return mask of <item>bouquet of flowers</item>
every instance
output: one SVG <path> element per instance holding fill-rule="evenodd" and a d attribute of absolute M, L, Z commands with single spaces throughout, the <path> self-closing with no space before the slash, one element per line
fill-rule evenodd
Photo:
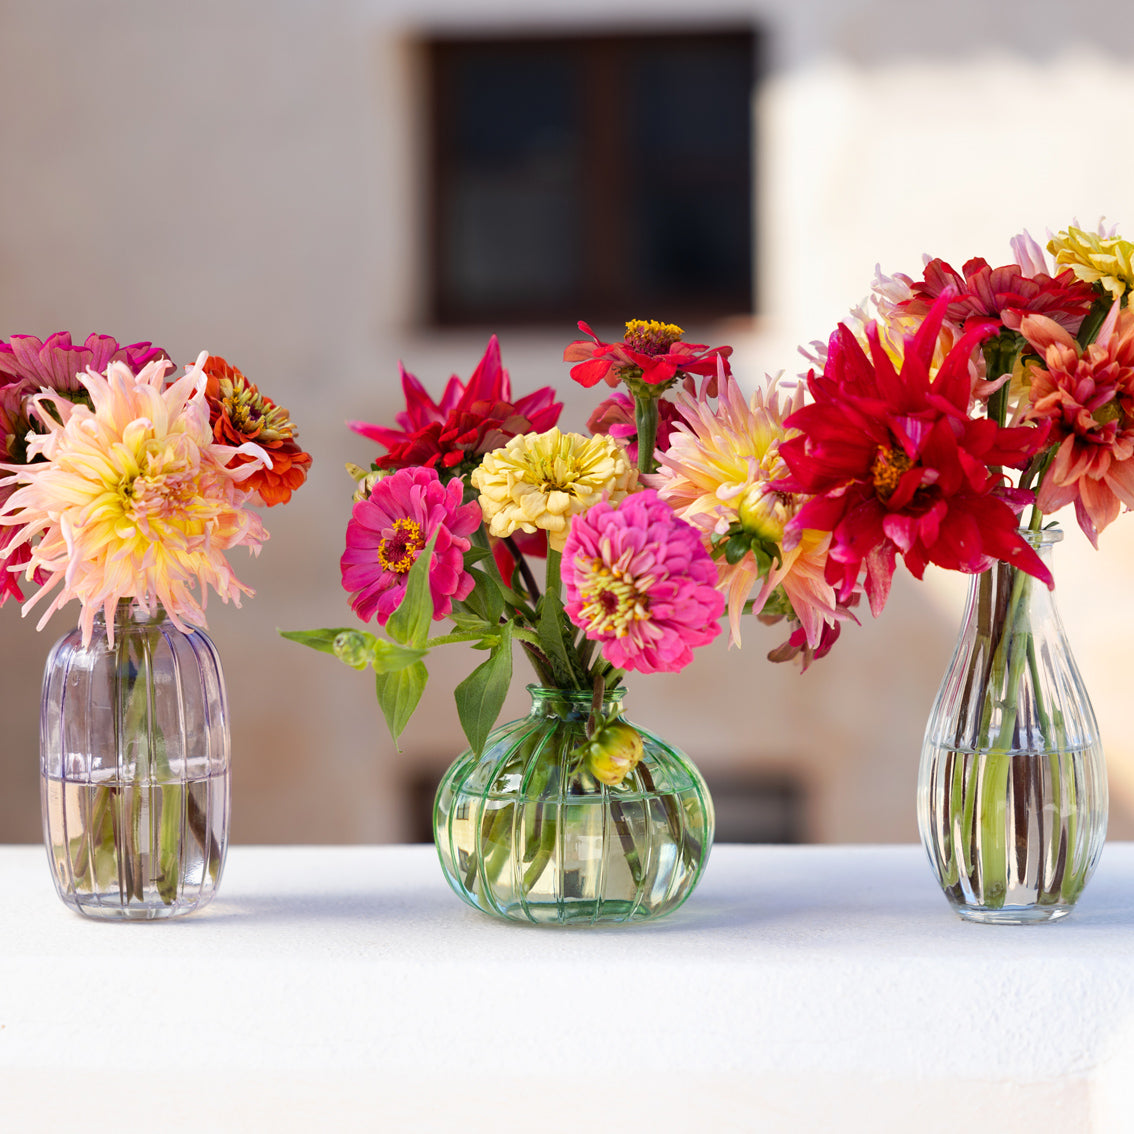
<path fill-rule="evenodd" d="M 24 614 L 51 595 L 38 627 L 72 598 L 80 601 L 81 648 L 112 655 L 112 690 L 97 690 L 86 712 L 121 712 L 107 741 L 112 768 L 87 800 L 67 853 L 69 875 L 80 889 L 141 899 L 151 851 L 158 864 L 157 885 L 163 901 L 172 902 L 179 882 L 174 866 L 183 854 L 178 818 L 186 811 L 189 830 L 201 839 L 200 858 L 219 871 L 219 856 L 209 853 L 210 833 L 195 796 L 164 801 L 157 847 L 151 848 L 142 792 L 123 784 L 121 762 L 130 757 L 137 783 L 164 783 L 170 776 L 166 738 L 155 707 L 158 625 L 163 611 L 180 632 L 204 624 L 208 588 L 236 604 L 251 590 L 237 579 L 225 555 L 241 545 L 256 554 L 268 534 L 253 506 L 284 504 L 305 479 L 312 458 L 300 449 L 290 417 L 222 358 L 203 352 L 176 380 L 166 378 L 174 365 L 162 351 L 145 342 L 123 346 L 108 336 L 93 334 L 79 345 L 60 332 L 45 340 L 21 335 L 0 343 L 0 556 L 0 605 L 10 597 L 24 603 Z M 116 643 L 116 626 L 142 622 L 144 631 Z M 131 794 L 130 821 L 122 821 L 118 796 Z M 26 601 L 20 583 L 38 588 Z M 69 762 L 83 757 L 69 747 Z"/>
<path fill-rule="evenodd" d="M 813 656 L 830 648 L 846 610 L 823 575 L 827 538 L 809 532 L 793 547 L 780 546 L 796 502 L 774 483 L 785 470 L 778 456 L 787 406 L 774 391 L 744 399 L 730 374 L 730 348 L 687 343 L 674 325 L 632 320 L 622 342 L 603 342 L 582 322 L 585 335 L 564 350 L 576 382 L 624 388 L 601 403 L 589 419 L 590 436 L 563 432 L 556 426 L 561 408 L 551 387 L 514 400 L 495 336 L 467 384 L 453 377 L 436 403 L 412 374 L 401 372 L 407 407 L 394 429 L 354 421 L 350 427 L 386 448 L 368 467 L 348 466 L 358 483 L 340 569 L 356 615 L 383 628 L 384 636 L 352 627 L 287 632 L 285 636 L 376 673 L 378 700 L 395 739 L 403 732 L 426 684 L 426 653 L 446 643 L 466 642 L 489 655 L 454 691 L 460 720 L 473 752 L 480 751 L 498 715 L 512 677 L 512 643 L 519 642 L 543 686 L 592 691 L 596 708 L 627 672 L 678 672 L 692 660 L 693 650 L 717 637 L 726 603 L 735 642 L 744 610 L 793 621 L 792 637 L 777 656 Z M 634 764 L 621 740 L 604 736 L 605 721 L 595 715 L 585 763 L 591 774 L 616 784 Z M 446 618 L 449 632 L 431 636 L 431 624 Z M 532 567 L 544 559 L 542 584 Z"/>
<path fill-rule="evenodd" d="M 1053 588 L 1052 573 L 1037 553 L 1045 515 L 1073 503 L 1079 526 L 1093 544 L 1122 509 L 1134 506 L 1134 315 L 1126 305 L 1134 274 L 1134 246 L 1107 230 L 1090 233 L 1073 225 L 1050 240 L 1046 252 L 1026 233 L 1012 241 L 1013 262 L 996 267 L 976 257 L 957 270 L 941 259 L 927 259 L 920 278 L 878 275 L 870 303 L 813 350 L 814 367 L 805 379 L 808 401 L 784 421 L 793 433 L 778 450 L 788 472 L 777 484 L 804 501 L 784 529 L 786 547 L 816 531 L 829 538 L 824 576 L 844 604 L 864 589 L 874 615 L 882 612 L 898 557 L 920 579 L 928 564 L 979 575 L 971 602 L 975 637 L 965 648 L 966 669 L 956 689 L 943 688 L 935 715 L 949 699 L 953 718 L 931 721 L 926 743 L 948 753 L 947 765 L 922 792 L 935 794 L 944 812 L 932 821 L 922 799 L 923 837 L 933 825 L 944 886 L 959 900 L 996 908 L 1008 902 L 1010 889 L 1032 886 L 1041 904 L 1064 907 L 1074 901 L 1096 859 L 1102 835 L 1087 834 L 1087 783 L 1095 773 L 1074 768 L 1068 754 L 1098 745 L 1092 714 L 1058 702 L 1061 690 L 1079 680 L 1072 666 L 1055 681 L 1044 676 L 1048 660 L 1028 615 L 1033 580 Z M 1023 800 L 1034 797 L 1048 800 L 1038 850 L 1031 851 Z M 1011 759 L 1029 751 L 1041 754 L 1042 762 Z"/>

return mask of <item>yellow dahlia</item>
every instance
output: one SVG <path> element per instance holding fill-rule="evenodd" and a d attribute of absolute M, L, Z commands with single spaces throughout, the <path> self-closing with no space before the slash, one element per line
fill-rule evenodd
<path fill-rule="evenodd" d="M 751 551 L 734 563 L 718 559 L 719 587 L 728 597 L 730 642 L 740 645 L 740 615 L 758 581 L 763 578 L 752 608 L 758 614 L 777 586 L 782 586 L 811 646 L 819 643 L 824 624 L 835 620 L 835 593 L 824 577 L 830 534 L 807 531 L 789 549 L 784 547 L 784 528 L 797 512 L 801 500 L 776 488 L 773 482 L 787 472 L 779 453 L 779 443 L 791 434 L 783 425 L 784 418 L 802 405 L 803 389 L 782 401 L 773 380 L 766 393 L 758 389 L 748 402 L 733 379 L 723 376 L 719 380 L 717 406 L 710 406 L 704 386 L 696 398 L 683 392 L 676 400 L 687 425 L 677 427 L 650 483 L 681 518 L 698 527 L 710 549 L 737 528 L 779 548 L 780 560 L 763 575 Z"/>
<path fill-rule="evenodd" d="M 479 490 L 482 511 L 492 536 L 506 537 L 519 530 L 528 533 L 546 530 L 550 548 L 562 552 L 573 516 L 583 512 L 604 498 L 615 504 L 637 488 L 637 473 L 618 444 L 611 436 L 585 437 L 553 428 L 547 432 L 516 435 L 504 447 L 488 453 L 471 475 L 472 486 Z"/>
<path fill-rule="evenodd" d="M 1118 237 L 1086 232 L 1075 227 L 1068 227 L 1049 242 L 1048 249 L 1054 256 L 1057 265 L 1070 267 L 1076 277 L 1088 283 L 1098 283 L 1115 299 L 1121 299 L 1134 282 L 1134 244 Z"/>
<path fill-rule="evenodd" d="M 205 391 L 204 352 L 180 379 L 163 389 L 168 360 L 154 360 L 135 375 L 124 362 L 110 362 L 104 375 L 89 370 L 78 378 L 90 396 L 90 408 L 45 392 L 35 399 L 48 432 L 29 437 L 29 465 L 7 466 L 13 491 L 0 514 L 0 524 L 17 527 L 11 546 L 31 546 L 25 576 L 43 583 L 25 610 L 59 586 L 39 625 L 73 597 L 82 603 L 80 622 L 85 642 L 90 640 L 95 612 L 103 609 L 111 635 L 118 600 L 134 599 L 150 613 L 160 602 L 176 625 L 205 623 L 203 608 L 209 586 L 225 601 L 253 593 L 236 579 L 223 552 L 240 544 L 257 553 L 266 534 L 258 517 L 244 506 L 248 496 L 237 483 L 268 462 L 264 451 L 251 443 L 235 448 L 214 443 Z M 237 452 L 256 458 L 234 471 L 224 467 Z M 199 601 L 191 591 L 198 584 L 203 592 Z"/>

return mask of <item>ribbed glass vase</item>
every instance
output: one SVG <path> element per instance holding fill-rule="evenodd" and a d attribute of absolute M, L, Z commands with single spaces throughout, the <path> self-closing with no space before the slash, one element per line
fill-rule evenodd
<path fill-rule="evenodd" d="M 972 579 L 960 637 L 927 724 L 919 776 L 918 814 L 921 837 L 946 898 L 962 918 L 980 922 L 1016 924 L 1050 920 L 1069 914 L 1098 862 L 1106 835 L 1108 794 L 1104 756 L 1094 712 L 1065 636 L 1052 593 L 1043 583 L 1001 562 Z M 1052 548 L 1063 536 L 1058 529 L 1023 533 L 1050 569 Z"/>
<path fill-rule="evenodd" d="M 228 840 L 230 743 L 225 689 L 218 654 L 205 633 L 179 631 L 160 608 L 150 617 L 126 601 L 117 608 L 112 645 L 104 618 L 96 614 L 91 643 L 84 647 L 79 629 L 59 640 L 47 660 L 43 685 L 40 734 L 42 816 L 45 842 L 57 891 L 67 906 L 88 917 L 149 920 L 187 913 L 210 902 L 220 881 Z"/>
<path fill-rule="evenodd" d="M 439 786 L 434 810 L 434 835 L 444 873 L 457 895 L 476 908 L 506 920 L 551 925 L 632 922 L 659 917 L 677 908 L 695 888 L 704 870 L 713 838 L 714 812 L 707 788 L 697 769 L 680 751 L 635 725 L 643 741 L 643 759 L 616 787 L 598 781 L 579 759 L 592 700 L 589 692 L 529 686 L 533 704 L 527 717 L 494 730 L 479 757 L 468 751 L 453 764 Z M 622 689 L 607 694 L 603 714 L 621 713 Z"/>

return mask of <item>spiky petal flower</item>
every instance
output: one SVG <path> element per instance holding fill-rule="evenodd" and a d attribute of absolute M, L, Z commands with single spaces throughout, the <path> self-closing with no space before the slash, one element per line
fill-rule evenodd
<path fill-rule="evenodd" d="M 498 340 L 494 334 L 466 386 L 455 375 L 450 378 L 439 403 L 434 403 L 419 380 L 399 366 L 407 409 L 394 418 L 401 429 L 392 429 L 361 422 L 349 422 L 350 429 L 385 446 L 389 452 L 373 462 L 379 470 L 422 466 L 450 470 L 450 475 L 466 476 L 485 453 L 500 447 L 517 434 L 545 431 L 555 425 L 562 409 L 551 387 L 544 387 L 513 402 L 508 371 L 503 368 Z"/>
<path fill-rule="evenodd" d="M 1097 548 L 1098 534 L 1118 516 L 1121 504 L 1134 509 L 1134 313 L 1114 303 L 1094 342 L 1083 349 L 1062 327 L 1038 315 L 1023 318 L 1020 331 L 1042 358 L 1028 364 L 1030 406 L 1026 418 L 1051 425 L 1051 442 L 1059 447 L 1037 491 L 1037 506 L 1047 514 L 1073 502 L 1080 527 Z"/>
<path fill-rule="evenodd" d="M 541 434 L 530 433 L 514 437 L 502 448 L 489 453 L 472 473 L 471 483 L 480 493 L 480 504 L 491 535 L 505 538 L 518 530 L 528 533 L 546 531 L 550 548 L 563 551 L 572 517 L 587 510 L 605 497 L 616 503 L 637 487 L 637 473 L 616 441 L 608 436 L 586 437 L 554 428 Z"/>
<path fill-rule="evenodd" d="M 24 574 L 29 578 L 39 571 L 46 581 L 26 605 L 27 610 L 58 585 L 59 589 L 39 624 L 74 597 L 82 603 L 80 624 L 85 642 L 90 640 L 95 611 L 103 610 L 110 634 L 118 600 L 132 598 L 149 612 L 160 602 L 177 626 L 205 624 L 204 605 L 210 586 L 225 602 L 252 592 L 237 580 L 223 553 L 239 544 L 257 552 L 266 534 L 257 516 L 244 506 L 247 497 L 237 483 L 256 468 L 255 462 L 235 472 L 225 467 L 234 450 L 214 443 L 204 393 L 203 352 L 196 365 L 168 387 L 163 386 L 168 360 L 150 361 L 136 376 L 126 362 L 111 362 L 103 376 L 90 369 L 78 378 L 92 405 L 75 404 L 60 395 L 44 393 L 33 399 L 33 408 L 48 431 L 28 438 L 29 465 L 6 465 L 14 491 L 0 513 L 0 523 L 18 528 L 12 545 L 32 547 Z M 251 445 L 244 452 L 265 457 Z M 192 592 L 200 585 L 200 601 Z"/>
<path fill-rule="evenodd" d="M 296 428 L 285 409 L 264 395 L 237 369 L 218 356 L 209 355 L 203 369 L 208 378 L 205 394 L 209 404 L 211 423 L 215 439 L 220 443 L 239 447 L 246 442 L 253 442 L 271 455 L 270 467 L 257 460 L 257 470 L 244 481 L 244 489 L 255 493 L 267 507 L 286 503 L 305 480 L 312 462 L 311 456 L 299 448 Z M 249 455 L 238 453 L 233 462 L 235 467 L 253 460 Z"/>
<path fill-rule="evenodd" d="M 696 529 L 677 517 L 654 490 L 644 490 L 615 505 L 604 501 L 573 520 L 563 553 L 562 570 L 566 613 L 588 638 L 602 643 L 602 655 L 614 666 L 646 673 L 680 671 L 692 660 L 693 650 L 717 637 L 725 599 L 716 588 L 716 568 Z"/>
<path fill-rule="evenodd" d="M 351 607 L 363 621 L 375 620 L 383 627 L 404 597 L 409 570 L 436 532 L 437 540 L 428 572 L 435 621 L 449 615 L 453 601 L 466 598 L 474 586 L 473 576 L 464 569 L 463 553 L 472 545 L 468 538 L 482 521 L 477 503 L 462 504 L 463 484 L 457 477 L 443 485 L 435 469 L 415 468 L 396 471 L 375 483 L 368 497 L 354 504 L 346 535 L 346 548 L 341 559 L 342 584 L 351 595 Z"/>
<path fill-rule="evenodd" d="M 1049 242 L 1048 249 L 1054 256 L 1057 264 L 1069 267 L 1079 279 L 1089 284 L 1096 284 L 1114 299 L 1121 299 L 1134 283 L 1134 244 L 1118 237 L 1097 232 L 1093 233 L 1072 226 L 1060 233 Z"/>
<path fill-rule="evenodd" d="M 724 362 L 725 372 L 729 372 L 727 360 L 733 349 L 727 346 L 713 348 L 681 341 L 682 328 L 656 321 L 632 320 L 626 323 L 626 336 L 621 343 L 607 343 L 600 340 L 587 323 L 580 321 L 577 326 L 592 341 L 576 340 L 565 349 L 564 361 L 577 363 L 571 370 L 572 379 L 589 388 L 602 381 L 613 387 L 623 380 L 636 379 L 650 386 L 668 385 L 680 374 L 712 376 L 716 373 L 718 357 Z"/>
<path fill-rule="evenodd" d="M 794 516 L 803 500 L 775 486 L 787 471 L 779 455 L 780 443 L 790 435 L 783 418 L 802 405 L 802 387 L 791 398 L 780 394 L 775 380 L 746 401 L 736 381 L 723 376 L 719 380 L 717 405 L 711 405 L 704 385 L 696 398 L 682 392 L 675 400 L 685 423 L 676 428 L 668 450 L 659 457 L 659 472 L 648 481 L 682 518 L 700 528 L 710 550 L 737 529 L 777 547 L 781 559 L 764 571 L 751 550 L 734 563 L 718 560 L 721 588 L 727 593 L 732 643 L 741 644 L 740 617 L 755 586 L 761 584 L 752 606 L 758 614 L 773 591 L 782 586 L 811 646 L 818 646 L 825 625 L 835 618 L 836 594 L 824 576 L 830 533 L 804 531 L 791 548 L 783 548 L 785 526 Z"/>
<path fill-rule="evenodd" d="M 950 295 L 947 291 L 936 303 L 907 347 L 899 370 L 879 343 L 877 328 L 868 328 L 869 356 L 845 325 L 834 334 L 823 374 L 810 373 L 808 383 L 814 402 L 793 413 L 784 424 L 801 432 L 780 445 L 780 452 L 791 473 L 780 487 L 812 496 L 788 523 L 784 535 L 789 544 L 809 528 L 833 533 L 826 574 L 842 601 L 849 600 L 865 568 L 865 589 L 875 616 L 885 606 L 898 553 L 918 579 L 928 563 L 963 572 L 980 572 L 999 558 L 1052 585 L 1050 573 L 1018 533 L 1016 511 L 1030 496 L 1005 488 L 990 466 L 1023 467 L 1046 439 L 1046 429 L 1027 426 L 1004 429 L 988 418 L 970 418 L 969 355 L 997 327 L 993 324 L 971 325 L 934 376 L 929 369 Z"/>

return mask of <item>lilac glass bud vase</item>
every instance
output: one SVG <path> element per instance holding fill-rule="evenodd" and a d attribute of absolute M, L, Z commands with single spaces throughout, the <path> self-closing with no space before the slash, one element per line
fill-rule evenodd
<path fill-rule="evenodd" d="M 225 689 L 217 652 L 204 632 L 179 630 L 160 607 L 150 616 L 124 600 L 115 614 L 113 645 L 103 615 L 95 615 L 93 637 L 85 647 L 79 629 L 60 639 L 49 656 L 44 677 L 40 727 L 41 793 L 44 837 L 57 892 L 70 908 L 90 918 L 150 920 L 188 913 L 211 901 L 219 884 L 228 841 L 230 744 Z"/>
<path fill-rule="evenodd" d="M 589 743 L 586 727 L 593 703 L 590 692 L 529 686 L 533 707 L 525 718 L 498 728 L 489 737 L 480 757 L 467 750 L 453 765 L 440 783 L 434 809 L 434 836 L 443 871 L 454 891 L 473 907 L 504 920 L 545 925 L 583 925 L 645 921 L 672 912 L 688 898 L 702 876 L 713 838 L 715 812 L 702 776 L 683 753 L 621 717 L 622 689 L 606 693 L 603 718 L 615 717 L 614 725 Z M 617 784 L 606 783 L 622 773 L 627 763 L 633 764 Z M 641 736 L 641 756 L 630 730 Z"/>
<path fill-rule="evenodd" d="M 1071 911 L 1098 862 L 1106 835 L 1108 794 L 1103 750 L 1093 709 L 1065 636 L 1052 591 L 1040 581 L 1002 562 L 971 578 L 967 607 L 955 651 L 930 716 L 923 746 L 918 793 L 919 829 L 932 866 L 948 901 L 963 919 L 987 923 L 1021 924 L 1059 919 Z M 1052 529 L 1022 532 L 1049 568 L 1052 549 L 1063 533 Z"/>

